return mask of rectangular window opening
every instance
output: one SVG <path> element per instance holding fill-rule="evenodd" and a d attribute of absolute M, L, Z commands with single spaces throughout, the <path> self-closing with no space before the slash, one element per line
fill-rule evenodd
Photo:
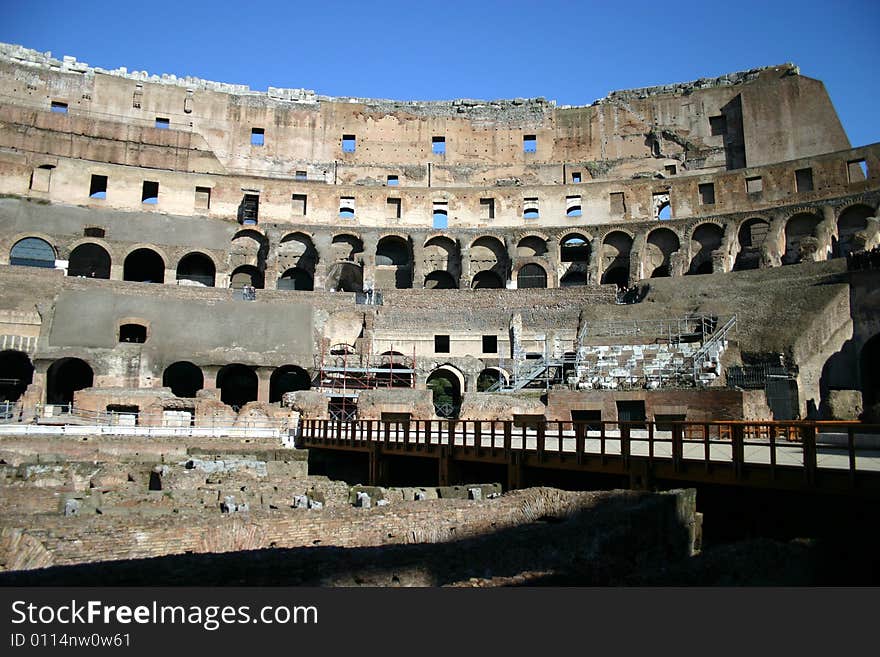
<path fill-rule="evenodd" d="M 258 223 L 259 201 L 259 194 L 245 194 L 242 200 L 239 211 L 239 219 L 241 224 L 246 225 L 254 225 Z"/>
<path fill-rule="evenodd" d="M 566 196 L 566 217 L 582 217 L 582 197 L 579 195 Z"/>
<path fill-rule="evenodd" d="M 706 205 L 715 205 L 715 189 L 713 183 L 705 183 L 703 184 L 699 184 L 698 188 L 701 201 L 701 204 Z"/>
<path fill-rule="evenodd" d="M 155 122 L 155 127 L 159 129 L 170 129 L 170 119 L 160 117 L 156 117 Z"/>
<path fill-rule="evenodd" d="M 482 353 L 487 354 L 497 354 L 498 350 L 498 340 L 496 335 L 482 335 Z"/>
<path fill-rule="evenodd" d="M 303 194 L 292 194 L 292 211 L 294 216 L 305 216 L 307 213 L 307 195 Z"/>
<path fill-rule="evenodd" d="M 635 423 L 628 425 L 632 428 L 644 428 L 644 422 L 646 418 L 645 403 L 643 400 L 622 400 L 616 402 L 618 417 L 619 422 Z"/>
<path fill-rule="evenodd" d="M 108 177 L 103 175 L 97 175 L 93 174 L 91 178 L 89 194 L 89 198 L 100 199 L 105 199 L 107 190 Z"/>
<path fill-rule="evenodd" d="M 481 219 L 495 219 L 495 202 L 493 198 L 480 198 Z"/>
<path fill-rule="evenodd" d="M 51 111 L 55 113 L 68 114 L 68 104 L 64 102 L 58 101 L 51 101 Z"/>
<path fill-rule="evenodd" d="M 388 217 L 397 219 L 401 218 L 401 198 L 387 198 L 387 203 Z"/>
<path fill-rule="evenodd" d="M 616 193 L 610 193 L 610 213 L 614 216 L 622 216 L 626 213 L 625 200 L 625 196 L 623 192 L 618 192 Z"/>
<path fill-rule="evenodd" d="M 158 204 L 159 184 L 157 181 L 143 181 L 142 190 L 142 203 L 147 204 Z"/>
<path fill-rule="evenodd" d="M 763 180 L 761 176 L 755 177 L 746 178 L 746 189 L 747 193 L 751 194 L 755 194 L 759 193 L 763 191 Z"/>
<path fill-rule="evenodd" d="M 865 159 L 859 159 L 848 162 L 848 178 L 850 183 L 859 182 L 866 180 L 868 176 L 868 168 Z"/>
<path fill-rule="evenodd" d="M 339 218 L 354 218 L 355 214 L 355 201 L 354 197 L 340 197 L 340 201 Z"/>
<path fill-rule="evenodd" d="M 100 227 L 93 226 L 89 226 L 84 228 L 83 235 L 85 237 L 103 238 L 106 236 L 106 232 L 104 228 Z"/>
<path fill-rule="evenodd" d="M 727 134 L 727 128 L 726 117 L 720 114 L 719 116 L 709 117 L 710 129 L 710 134 L 713 136 L 721 136 Z"/>
<path fill-rule="evenodd" d="M 342 148 L 343 152 L 355 152 L 356 148 L 356 135 L 348 135 L 344 134 L 342 137 Z"/>
<path fill-rule="evenodd" d="M 251 146 L 263 146 L 265 138 L 265 130 L 262 128 L 252 128 L 251 133 Z"/>
<path fill-rule="evenodd" d="M 195 209 L 210 209 L 211 192 L 211 188 L 207 187 L 195 187 Z"/>
<path fill-rule="evenodd" d="M 523 140 L 523 149 L 525 153 L 535 153 L 537 149 L 537 139 L 536 135 L 524 135 Z"/>
<path fill-rule="evenodd" d="M 387 186 L 398 186 L 399 184 L 399 177 L 396 175 L 389 175 L 387 176 L 387 180 L 386 182 Z"/>
<path fill-rule="evenodd" d="M 795 171 L 796 191 L 799 193 L 810 192 L 814 190 L 813 176 L 811 168 L 803 168 Z"/>
<path fill-rule="evenodd" d="M 539 206 L 539 201 L 537 197 L 529 197 L 523 199 L 523 215 L 524 219 L 536 219 L 540 217 Z"/>
<path fill-rule="evenodd" d="M 434 335 L 434 349 L 435 353 L 450 353 L 450 335 Z"/>
<path fill-rule="evenodd" d="M 581 183 L 582 181 L 582 177 L 581 172 L 572 172 L 572 183 Z"/>
<path fill-rule="evenodd" d="M 675 165 L 666 165 L 664 168 L 667 175 L 676 175 L 677 173 L 677 166 Z"/>
<path fill-rule="evenodd" d="M 435 229 L 446 229 L 448 226 L 448 202 L 442 201 L 435 201 L 433 205 L 432 227 Z"/>
<path fill-rule="evenodd" d="M 591 431 L 597 431 L 601 430 L 601 425 L 602 417 L 601 410 L 572 410 L 570 411 L 572 422 L 585 423 L 584 430 Z"/>
<path fill-rule="evenodd" d="M 295 176 L 295 180 L 298 181 L 303 182 L 307 181 L 308 177 L 306 171 L 303 171 L 299 170 L 301 171 L 296 171 Z"/>
<path fill-rule="evenodd" d="M 445 137 L 441 136 L 433 136 L 432 139 L 432 154 L 446 154 L 446 146 Z"/>

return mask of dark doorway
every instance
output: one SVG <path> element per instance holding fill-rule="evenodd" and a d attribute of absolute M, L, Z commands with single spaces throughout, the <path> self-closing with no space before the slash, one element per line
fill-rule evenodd
<path fill-rule="evenodd" d="M 527 264 L 519 269 L 517 276 L 517 286 L 519 289 L 534 288 L 547 288 L 547 277 L 546 272 L 540 265 L 534 264 Z"/>
<path fill-rule="evenodd" d="M 97 244 L 85 243 L 74 248 L 69 257 L 68 276 L 106 279 L 110 279 L 111 257 L 105 249 Z"/>
<path fill-rule="evenodd" d="M 200 368 L 190 362 L 182 361 L 174 363 L 166 368 L 163 374 L 162 386 L 171 388 L 172 393 L 177 397 L 190 398 L 194 398 L 198 390 L 204 388 L 204 377 Z"/>
<path fill-rule="evenodd" d="M 297 290 L 312 291 L 314 286 L 313 277 L 309 272 L 297 267 L 289 269 L 280 277 L 277 283 L 277 289 L 282 290 Z"/>
<path fill-rule="evenodd" d="M 258 378 L 256 372 L 250 367 L 240 364 L 232 364 L 224 367 L 218 372 L 216 385 L 221 391 L 221 401 L 237 410 L 250 401 L 256 401 L 258 397 Z"/>
<path fill-rule="evenodd" d="M 457 376 L 450 371 L 440 369 L 431 373 L 427 380 L 427 388 L 432 390 L 435 413 L 440 417 L 452 418 L 457 416 L 460 409 L 462 392 L 460 382 Z"/>
<path fill-rule="evenodd" d="M 873 406 L 880 403 L 880 333 L 871 338 L 862 348 L 860 362 L 861 380 L 864 411 L 868 414 Z M 876 421 L 876 413 L 872 413 L 872 421 Z"/>
<path fill-rule="evenodd" d="M 23 352 L 9 350 L 0 352 L 0 402 L 13 402 L 18 401 L 32 381 L 34 368 L 30 358 Z"/>
<path fill-rule="evenodd" d="M 270 403 L 274 403 L 282 401 L 283 393 L 301 390 L 308 390 L 311 386 L 311 379 L 307 372 L 302 368 L 294 365 L 286 365 L 276 369 L 273 373 L 270 380 L 270 390 L 269 399 Z"/>
<path fill-rule="evenodd" d="M 478 273 L 474 276 L 472 284 L 472 289 L 500 289 L 504 287 L 501 277 L 496 273 L 490 270 L 486 270 Z"/>
<path fill-rule="evenodd" d="M 77 358 L 64 358 L 52 363 L 47 372 L 47 403 L 52 404 L 58 404 L 62 405 L 73 404 L 74 392 L 93 386 L 94 377 L 92 369 L 85 361 Z"/>
<path fill-rule="evenodd" d="M 177 271 L 177 281 L 186 281 L 207 287 L 214 287 L 216 270 L 214 263 L 207 255 L 200 253 L 190 253 L 182 258 L 178 264 Z"/>
<path fill-rule="evenodd" d="M 124 262 L 124 280 L 128 281 L 154 283 L 164 283 L 164 261 L 156 252 L 146 248 L 142 248 L 134 251 L 127 256 Z"/>
<path fill-rule="evenodd" d="M 597 431 L 601 429 L 601 421 L 602 419 L 600 410 L 571 410 L 571 418 L 573 422 L 584 423 L 586 431 Z"/>

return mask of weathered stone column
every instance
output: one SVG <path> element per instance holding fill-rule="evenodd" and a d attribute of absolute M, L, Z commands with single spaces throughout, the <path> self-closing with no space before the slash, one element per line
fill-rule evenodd
<path fill-rule="evenodd" d="M 268 403 L 270 398 L 270 388 L 271 376 L 275 369 L 274 367 L 268 367 L 263 366 L 255 368 L 258 379 L 258 392 L 257 401 Z"/>
<path fill-rule="evenodd" d="M 590 242 L 590 258 L 587 269 L 588 284 L 595 285 L 600 284 L 601 278 L 602 243 L 599 237 L 594 237 Z"/>
<path fill-rule="evenodd" d="M 548 280 L 548 287 L 560 287 L 560 278 L 559 267 L 560 261 L 559 238 L 554 236 L 549 238 L 547 242 Z"/>
<path fill-rule="evenodd" d="M 818 260 L 827 260 L 833 257 L 833 246 L 835 238 L 839 239 L 837 232 L 837 226 L 834 207 L 827 205 L 823 205 L 821 209 L 823 217 L 822 221 L 817 225 L 816 232 L 816 237 L 819 242 L 819 246 L 816 256 Z"/>
<path fill-rule="evenodd" d="M 364 237 L 363 241 L 364 251 L 362 255 L 363 267 L 363 289 L 375 289 L 375 281 L 376 253 L 378 242 L 378 238 L 375 234 L 371 234 Z"/>
<path fill-rule="evenodd" d="M 412 236 L 412 252 L 413 256 L 412 269 L 412 287 L 415 289 L 420 289 L 424 287 L 424 280 L 427 273 L 424 266 L 424 247 L 422 238 L 419 236 Z"/>
<path fill-rule="evenodd" d="M 458 282 L 459 289 L 469 289 L 471 285 L 472 276 L 471 272 L 470 253 L 469 247 L 462 247 L 460 254 L 460 272 Z"/>
<path fill-rule="evenodd" d="M 506 243 L 507 255 L 508 260 L 507 267 L 507 271 L 505 285 L 506 289 L 517 289 L 516 281 L 513 273 L 517 257 L 517 250 L 516 243 L 512 241 Z"/>

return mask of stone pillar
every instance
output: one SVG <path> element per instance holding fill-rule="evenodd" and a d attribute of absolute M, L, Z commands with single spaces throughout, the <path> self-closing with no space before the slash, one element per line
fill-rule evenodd
<path fill-rule="evenodd" d="M 123 280 L 124 276 L 124 264 L 111 264 L 110 273 L 110 280 L 115 280 L 119 281 Z"/>
<path fill-rule="evenodd" d="M 630 252 L 629 283 L 631 284 L 638 280 L 644 278 L 642 263 L 643 256 L 646 250 L 647 236 L 643 231 L 636 234 L 631 247 Z"/>
<path fill-rule="evenodd" d="M 762 248 L 762 261 L 767 262 L 772 266 L 780 266 L 786 249 L 785 238 L 785 216 L 780 212 L 775 212 L 771 214 L 770 226 L 764 246 Z"/>
<path fill-rule="evenodd" d="M 273 367 L 257 367 L 255 369 L 258 379 L 258 392 L 257 401 L 268 403 L 270 398 L 270 382 L 272 374 L 276 368 Z"/>
<path fill-rule="evenodd" d="M 424 266 L 424 246 L 421 237 L 414 237 L 412 244 L 413 259 L 412 266 L 412 287 L 415 289 L 420 289 L 424 287 L 424 280 L 427 273 Z"/>
<path fill-rule="evenodd" d="M 731 271 L 735 260 L 734 248 L 737 243 L 736 224 L 725 224 L 721 243 L 716 253 L 713 253 L 713 272 L 715 273 Z"/>
<path fill-rule="evenodd" d="M 203 389 L 208 390 L 217 390 L 217 376 L 222 366 L 209 365 L 201 367 L 203 374 L 204 383 L 203 385 Z"/>
<path fill-rule="evenodd" d="M 170 269 L 166 268 L 164 271 L 164 284 L 169 285 L 177 285 L 177 274 L 176 269 Z"/>
<path fill-rule="evenodd" d="M 686 270 L 686 254 L 681 248 L 669 255 L 669 264 L 670 276 L 675 277 L 679 277 L 684 275 Z"/>
<path fill-rule="evenodd" d="M 469 247 L 465 247 L 461 249 L 460 256 L 460 264 L 459 287 L 461 289 L 469 289 L 472 278 Z"/>
<path fill-rule="evenodd" d="M 819 247 L 817 253 L 817 260 L 827 260 L 833 257 L 833 247 L 834 239 L 837 238 L 837 226 L 834 207 L 828 205 L 823 205 L 821 209 L 823 218 L 816 228 L 816 236 L 819 242 Z"/>
<path fill-rule="evenodd" d="M 601 270 L 602 250 L 602 242 L 597 236 L 590 241 L 590 260 L 587 268 L 588 284 L 596 285 L 600 284 L 602 272 Z"/>
<path fill-rule="evenodd" d="M 376 253 L 378 242 L 378 238 L 374 233 L 363 238 L 364 251 L 362 255 L 363 269 L 363 289 L 375 289 L 375 281 Z"/>
<path fill-rule="evenodd" d="M 507 279 L 504 286 L 508 289 L 517 289 L 516 280 L 514 274 L 514 270 L 517 258 L 516 245 L 513 241 L 506 243 L 508 260 L 507 275 Z"/>
<path fill-rule="evenodd" d="M 560 262 L 559 237 L 550 237 L 547 242 L 548 280 L 548 287 L 560 287 L 559 281 L 561 277 L 559 269 Z"/>

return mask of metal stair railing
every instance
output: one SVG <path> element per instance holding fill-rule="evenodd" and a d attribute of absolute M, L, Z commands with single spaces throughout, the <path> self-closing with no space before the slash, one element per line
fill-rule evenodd
<path fill-rule="evenodd" d="M 713 333 L 691 357 L 691 366 L 695 382 L 696 382 L 699 376 L 699 365 L 703 358 L 717 345 L 726 338 L 727 334 L 735 327 L 737 320 L 736 314 L 734 314 L 719 328 Z"/>

